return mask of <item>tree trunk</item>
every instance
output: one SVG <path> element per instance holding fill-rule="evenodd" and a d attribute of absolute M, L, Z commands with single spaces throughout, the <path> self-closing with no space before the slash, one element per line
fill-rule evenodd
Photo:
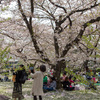
<path fill-rule="evenodd" d="M 88 67 L 88 64 L 89 60 L 85 60 L 87 61 L 84 61 L 83 66 L 84 68 Z"/>
<path fill-rule="evenodd" d="M 55 66 L 55 71 L 54 75 L 56 79 L 57 85 L 57 89 L 60 89 L 62 87 L 61 82 L 60 75 L 61 77 L 62 68 L 65 67 L 65 60 L 60 60 L 62 61 L 57 61 L 56 65 Z"/>

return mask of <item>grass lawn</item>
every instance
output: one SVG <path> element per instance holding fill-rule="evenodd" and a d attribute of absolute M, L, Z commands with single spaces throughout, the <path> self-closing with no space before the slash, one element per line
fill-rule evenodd
<path fill-rule="evenodd" d="M 69 91 L 59 90 L 52 92 L 45 93 L 43 97 L 43 100 L 100 100 L 100 86 L 96 87 L 99 89 L 94 91 L 90 90 L 84 91 L 78 91 L 80 90 L 76 91 Z M 2 94 L 7 96 L 11 98 L 10 100 L 14 100 L 12 99 L 12 95 L 13 83 L 11 82 L 0 82 L 0 94 Z M 33 100 L 33 98 L 31 94 L 32 85 L 32 81 L 27 81 L 23 86 L 23 94 L 25 98 L 24 100 Z"/>

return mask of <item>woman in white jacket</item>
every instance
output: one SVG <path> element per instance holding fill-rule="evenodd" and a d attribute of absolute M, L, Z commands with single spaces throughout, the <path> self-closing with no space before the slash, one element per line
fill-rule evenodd
<path fill-rule="evenodd" d="M 42 73 L 46 71 L 46 66 L 45 65 L 41 65 L 40 67 L 40 71 L 35 72 L 34 74 L 32 73 L 30 74 L 33 79 L 34 79 L 32 89 L 33 100 L 37 100 L 37 96 L 39 96 L 39 100 L 42 100 L 43 90 L 43 80 L 44 74 Z"/>

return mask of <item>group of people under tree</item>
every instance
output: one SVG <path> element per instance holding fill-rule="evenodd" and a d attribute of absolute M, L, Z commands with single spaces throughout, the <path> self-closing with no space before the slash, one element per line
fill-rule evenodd
<path fill-rule="evenodd" d="M 8 74 L 7 76 L 5 73 L 4 78 L 0 77 L 0 82 L 11 82 L 11 79 L 9 79 Z"/>
<path fill-rule="evenodd" d="M 49 74 L 43 72 L 46 72 L 46 66 L 44 65 L 40 65 L 39 68 L 41 70 L 37 71 L 33 70 L 34 71 L 30 70 L 29 69 L 29 74 L 34 81 L 33 80 L 32 90 L 33 100 L 37 100 L 37 96 L 39 96 L 39 100 L 42 100 L 43 90 L 44 92 L 51 91 L 55 91 L 56 89 L 57 84 L 56 81 L 55 77 L 53 75 L 53 71 L 52 74 L 48 75 Z M 16 100 L 17 97 L 19 99 L 17 100 L 22 100 L 24 97 L 22 93 L 22 84 L 24 84 L 27 79 L 28 81 L 28 74 L 26 72 L 24 65 L 20 65 L 18 70 L 14 70 L 13 72 L 13 76 L 12 81 L 13 79 L 14 85 L 13 89 L 12 98 L 14 98 Z M 69 75 L 65 72 L 67 71 L 64 71 L 61 77 L 61 84 L 63 89 L 69 91 L 75 90 L 77 86 L 76 85 L 77 77 L 73 77 L 75 76 L 69 74 Z M 90 70 L 86 68 L 86 72 L 85 77 L 86 75 L 86 79 L 88 82 L 89 80 L 89 84 L 88 86 L 95 89 L 91 84 L 92 82 L 91 83 L 90 81 L 94 80 L 94 77 L 89 75 L 90 71 Z"/>
<path fill-rule="evenodd" d="M 63 75 L 63 77 L 61 77 L 61 82 L 63 86 L 64 91 L 65 90 L 69 90 L 68 91 L 74 90 L 75 86 L 74 88 L 74 84 L 73 86 L 72 83 L 75 84 L 73 80 L 72 81 L 72 76 L 70 74 L 69 78 L 66 74 L 66 72 L 64 72 Z"/>
<path fill-rule="evenodd" d="M 41 65 L 40 67 L 40 71 L 34 72 L 36 73 L 31 72 L 31 70 L 28 72 L 30 72 L 30 76 L 34 79 L 34 82 L 32 86 L 32 90 L 33 100 L 37 100 L 37 96 L 39 96 L 39 100 L 42 100 L 43 90 L 43 81 L 44 73 L 46 70 L 46 66 L 45 65 Z M 16 71 L 16 69 L 13 73 L 13 78 L 12 79 L 14 83 L 13 91 L 12 95 L 12 99 L 13 98 L 16 100 L 18 97 L 18 100 L 22 100 L 24 97 L 22 93 L 22 85 L 23 83 L 24 85 L 25 81 L 26 80 L 22 81 L 23 72 L 26 77 L 28 75 L 25 75 L 25 69 L 24 65 L 20 65 L 19 70 Z M 24 76 L 23 79 L 25 78 Z"/>

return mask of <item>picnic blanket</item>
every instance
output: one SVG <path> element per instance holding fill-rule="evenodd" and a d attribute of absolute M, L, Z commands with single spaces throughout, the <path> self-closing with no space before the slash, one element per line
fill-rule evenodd
<path fill-rule="evenodd" d="M 100 83 L 96 83 L 93 85 L 97 86 L 100 86 Z"/>

